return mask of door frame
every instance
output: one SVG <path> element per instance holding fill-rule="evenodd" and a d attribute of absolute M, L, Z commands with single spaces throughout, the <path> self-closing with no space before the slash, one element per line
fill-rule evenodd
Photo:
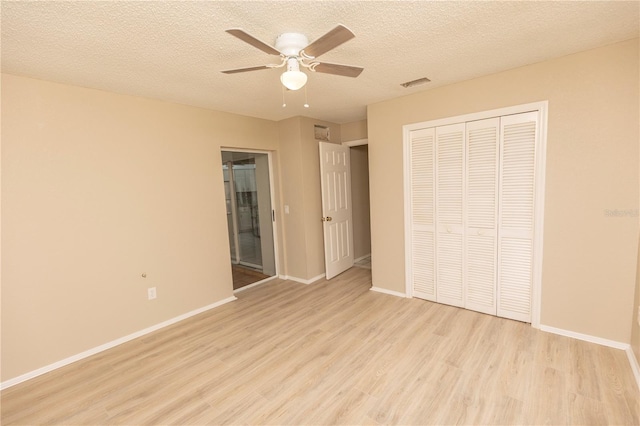
<path fill-rule="evenodd" d="M 241 255 L 240 251 L 238 234 L 239 234 L 237 219 L 237 204 L 236 195 L 235 191 L 232 191 L 233 185 L 235 183 L 235 179 L 232 165 L 232 161 L 222 164 L 227 164 L 229 176 L 229 193 L 231 206 L 232 226 L 233 230 L 234 248 L 236 261 L 234 262 L 233 258 L 231 259 L 233 264 L 239 264 L 240 262 Z"/>
<path fill-rule="evenodd" d="M 364 145 L 368 145 L 368 138 L 363 138 L 365 139 L 362 139 L 347 141 L 341 143 L 342 145 L 350 147 L 360 146 Z"/>
<path fill-rule="evenodd" d="M 368 146 L 369 142 L 367 137 L 362 139 L 359 139 L 347 141 L 342 142 L 341 145 L 348 146 L 346 147 L 352 148 L 360 146 Z M 371 251 L 374 251 L 372 246 L 370 252 L 368 255 L 358 258 L 354 258 L 354 264 L 367 257 L 372 258 Z M 373 270 L 373 262 L 371 259 L 370 264 L 371 264 L 370 269 Z M 370 230 L 369 232 L 369 240 L 370 238 Z M 369 214 L 370 212 L 370 206 L 369 208 Z M 370 175 L 369 173 L 368 171 L 368 175 Z"/>
<path fill-rule="evenodd" d="M 406 297 L 413 298 L 413 290 L 408 278 L 412 276 L 411 217 L 410 193 L 411 189 L 410 174 L 410 132 L 416 130 L 490 118 L 500 116 L 518 114 L 528 112 L 538 112 L 539 145 L 536 150 L 535 181 L 536 189 L 535 202 L 534 247 L 534 258 L 532 280 L 532 287 L 531 325 L 535 328 L 540 328 L 541 297 L 542 287 L 542 269 L 545 185 L 548 108 L 548 101 L 537 102 L 501 108 L 405 125 L 403 127 L 403 170 L 404 188 L 403 195 L 405 231 L 404 235 L 405 247 L 405 291 Z"/>
<path fill-rule="evenodd" d="M 277 217 L 276 210 L 275 189 L 273 163 L 273 151 L 269 151 L 256 149 L 238 148 L 227 146 L 221 146 L 220 149 L 221 154 L 223 151 L 232 152 L 240 152 L 254 154 L 266 154 L 268 159 L 269 171 L 269 181 L 270 199 L 272 215 L 271 219 L 272 223 L 273 240 L 275 264 L 275 274 L 272 276 L 233 291 L 235 292 L 242 291 L 267 282 L 277 278 L 280 276 L 280 269 L 278 239 L 279 232 L 278 221 L 274 219 Z"/>

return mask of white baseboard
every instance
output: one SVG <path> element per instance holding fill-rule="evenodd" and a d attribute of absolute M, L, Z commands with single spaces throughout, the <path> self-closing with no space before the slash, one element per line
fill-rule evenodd
<path fill-rule="evenodd" d="M 368 254 L 367 254 L 356 259 L 354 259 L 354 263 L 356 263 L 366 258 L 371 256 L 371 253 L 370 253 Z"/>
<path fill-rule="evenodd" d="M 304 279 L 291 276 L 280 276 L 280 278 L 285 280 L 289 280 L 303 284 L 307 284 L 305 285 L 311 284 L 325 277 L 327 275 L 324 273 L 309 279 Z"/>
<path fill-rule="evenodd" d="M 377 287 L 371 287 L 370 290 L 373 291 L 398 297 L 406 298 L 408 296 L 404 293 L 403 293 L 386 289 Z"/>
<path fill-rule="evenodd" d="M 163 328 L 209 310 L 230 302 L 237 299 L 233 296 L 214 303 L 178 316 L 160 323 L 120 338 L 88 350 L 56 362 L 0 383 L 0 390 L 2 390 L 57 369 L 72 363 L 109 349 Z"/>
<path fill-rule="evenodd" d="M 540 330 L 547 332 L 572 338 L 614 348 L 617 349 L 626 350 L 631 346 L 627 343 L 625 343 L 606 339 L 595 336 L 589 335 L 544 325 L 540 324 Z"/>
<path fill-rule="evenodd" d="M 625 351 L 629 360 L 630 365 L 637 383 L 639 390 L 640 388 L 640 365 L 634 353 L 633 349 L 629 346 Z"/>

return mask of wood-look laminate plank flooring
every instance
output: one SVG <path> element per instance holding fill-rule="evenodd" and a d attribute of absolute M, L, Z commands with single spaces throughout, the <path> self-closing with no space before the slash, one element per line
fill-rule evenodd
<path fill-rule="evenodd" d="M 304 285 L 278 279 L 240 293 L 233 302 L 3 391 L 1 420 L 3 425 L 18 424 L 372 424 L 424 425 L 429 424 L 536 424 L 593 424 L 640 425 L 640 397 L 625 352 L 535 330 L 529 325 L 417 299 L 403 299 L 370 291 L 371 271 L 355 267 L 333 280 Z"/>

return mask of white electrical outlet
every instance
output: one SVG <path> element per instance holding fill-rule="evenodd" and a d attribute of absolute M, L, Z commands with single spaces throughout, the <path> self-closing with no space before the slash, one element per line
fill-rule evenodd
<path fill-rule="evenodd" d="M 152 288 L 148 288 L 148 300 L 151 300 L 156 299 L 157 295 L 156 291 L 156 287 L 150 287 Z"/>

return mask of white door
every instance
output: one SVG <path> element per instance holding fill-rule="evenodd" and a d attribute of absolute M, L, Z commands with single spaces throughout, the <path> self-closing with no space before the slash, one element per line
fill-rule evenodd
<path fill-rule="evenodd" d="M 531 310 L 533 279 L 534 232 L 536 149 L 538 134 L 537 112 L 532 112 L 501 117 L 501 149 L 499 229 L 498 254 L 498 298 L 497 312 L 498 316 L 526 322 L 531 322 Z"/>
<path fill-rule="evenodd" d="M 405 178 L 406 222 L 405 235 L 407 292 L 414 296 L 502 317 L 538 324 L 534 309 L 538 310 L 540 281 L 540 239 L 542 222 L 541 207 L 543 186 L 539 181 L 544 174 L 544 140 L 541 131 L 545 126 L 539 111 L 522 113 L 514 112 L 505 115 L 450 124 L 430 127 L 425 123 L 405 127 Z"/>
<path fill-rule="evenodd" d="M 463 237 L 464 160 L 465 148 L 464 140 L 465 134 L 465 122 L 436 128 L 436 246 L 437 302 L 463 307 L 464 301 L 463 270 L 464 266 Z"/>
<path fill-rule="evenodd" d="M 353 252 L 353 236 L 351 196 L 350 155 L 349 147 L 330 143 L 319 142 L 322 201 L 322 219 L 324 235 L 326 279 L 330 279 L 352 267 L 354 259 Z"/>
<path fill-rule="evenodd" d="M 496 272 L 497 240 L 499 139 L 499 131 L 500 117 L 466 123 L 466 158 L 467 156 L 465 195 L 466 208 L 465 227 L 465 290 L 465 308 L 496 316 Z"/>
<path fill-rule="evenodd" d="M 411 257 L 408 265 L 410 272 L 408 276 L 414 296 L 431 301 L 436 301 L 435 255 L 436 251 L 435 240 L 435 128 L 429 128 L 412 131 L 409 136 L 409 173 L 410 209 L 411 219 L 410 249 Z"/>

